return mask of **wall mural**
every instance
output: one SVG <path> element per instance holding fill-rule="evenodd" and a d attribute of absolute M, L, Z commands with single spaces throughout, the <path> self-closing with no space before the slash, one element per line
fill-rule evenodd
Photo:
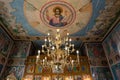
<path fill-rule="evenodd" d="M 110 70 L 108 67 L 92 67 L 91 70 L 92 72 L 93 80 L 113 80 Z M 115 80 L 117 80 L 116 78 Z"/>
<path fill-rule="evenodd" d="M 23 77 L 24 70 L 24 66 L 8 66 L 5 68 L 4 75 L 2 75 L 2 79 L 5 79 L 9 74 L 14 73 L 14 74 L 17 79 L 17 80 L 21 80 L 22 75 Z"/>
<path fill-rule="evenodd" d="M 105 54 L 102 46 L 100 43 L 90 43 L 88 44 L 87 45 L 87 49 L 90 62 L 91 66 L 108 66 L 106 56 L 105 58 Z"/>
<path fill-rule="evenodd" d="M 120 75 L 119 77 L 120 73 L 120 63 L 116 64 L 111 67 L 112 69 L 113 74 L 115 78 L 115 80 L 120 80 Z"/>
<path fill-rule="evenodd" d="M 119 62 L 120 62 L 120 50 L 119 52 L 120 48 L 120 23 L 115 30 L 108 36 L 110 37 L 106 37 L 108 38 L 104 41 L 103 46 L 105 46 L 104 49 L 105 47 L 107 58 L 108 56 L 109 61 L 111 65 L 116 63 Z"/>
<path fill-rule="evenodd" d="M 110 66 L 114 75 L 115 80 L 119 80 L 120 78 L 118 75 L 120 71 L 119 68 L 120 70 L 120 65 L 119 67 L 120 63 L 120 24 L 118 24 L 114 30 L 112 32 L 105 40 L 103 43 L 104 48 L 106 53 L 106 55 L 109 61 Z"/>
<path fill-rule="evenodd" d="M 12 45 L 12 41 L 4 31 L 0 28 L 0 54 L 5 55 L 3 56 L 7 56 L 7 55 L 10 45 Z"/>
<path fill-rule="evenodd" d="M 14 45 L 11 51 L 10 57 L 14 57 L 23 58 L 27 58 L 25 57 L 29 54 L 27 52 L 30 45 L 30 42 L 28 42 L 18 41 L 17 43 L 17 40 L 14 44 Z"/>
<path fill-rule="evenodd" d="M 28 51 L 31 45 L 31 43 L 30 42 L 20 41 L 15 41 L 10 52 L 10 55 L 7 62 L 6 66 L 2 75 L 2 79 L 5 79 L 9 74 L 14 73 L 14 74 L 17 79 L 17 80 L 21 80 L 21 79 L 23 75 L 25 66 L 24 67 L 25 59 L 28 55 L 29 52 Z"/>
<path fill-rule="evenodd" d="M 9 36 L 1 29 L 1 26 L 0 29 L 0 74 L 4 66 L 6 60 L 7 54 L 8 56 L 8 52 L 10 48 L 10 46 L 11 46 L 13 42 Z"/>
<path fill-rule="evenodd" d="M 0 74 L 2 70 L 5 63 L 6 59 L 3 55 L 0 54 Z"/>
<path fill-rule="evenodd" d="M 86 44 L 88 56 L 88 58 L 90 61 L 90 66 L 92 74 L 93 80 L 105 80 L 103 79 L 109 80 L 113 80 L 112 77 L 108 64 L 107 59 L 105 55 L 105 52 L 104 51 L 101 43 L 89 43 L 87 44 Z"/>
<path fill-rule="evenodd" d="M 9 58 L 7 62 L 7 66 L 16 66 L 17 65 L 24 66 L 25 58 Z"/>
<path fill-rule="evenodd" d="M 4 65 L 0 64 L 0 73 L 1 73 L 3 66 Z"/>

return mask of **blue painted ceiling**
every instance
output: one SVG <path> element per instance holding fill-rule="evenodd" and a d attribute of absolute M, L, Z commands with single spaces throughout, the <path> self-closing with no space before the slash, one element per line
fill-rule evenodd
<path fill-rule="evenodd" d="M 86 25 L 80 29 L 75 31 L 73 34 L 72 32 L 72 28 L 74 32 L 75 29 L 73 29 L 78 27 L 75 27 L 70 27 L 71 29 L 67 29 L 65 26 L 65 30 L 69 32 L 69 30 L 71 30 L 70 33 L 71 33 L 70 36 L 74 41 L 74 42 L 78 47 L 80 46 L 82 42 L 101 42 L 106 36 L 114 27 L 119 21 L 120 9 L 120 1 L 118 0 L 86 0 L 82 2 L 89 2 L 92 6 L 92 13 L 90 18 Z M 31 26 L 31 25 L 29 22 L 29 21 L 26 16 L 30 17 L 29 16 L 29 12 L 27 16 L 27 14 L 25 14 L 25 3 L 30 4 L 28 5 L 32 5 L 30 6 L 28 6 L 36 9 L 35 5 L 34 5 L 30 2 L 36 3 L 37 7 L 41 5 L 43 4 L 44 7 L 44 4 L 49 3 L 49 1 L 51 1 L 51 3 L 55 5 L 56 4 L 56 0 L 46 0 L 48 2 L 44 3 L 46 2 L 39 0 L 33 0 L 35 1 L 29 0 L 10 0 L 6 1 L 4 0 L 0 0 L 0 6 L 1 10 L 0 11 L 1 12 L 0 17 L 0 23 L 6 31 L 10 34 L 13 39 L 18 40 L 28 40 L 33 41 L 34 45 L 36 45 L 38 46 L 42 44 L 44 39 L 44 36 L 46 36 L 47 30 L 45 33 L 44 29 L 46 27 L 41 28 L 38 30 Z M 67 1 L 65 0 L 60 0 L 66 3 L 68 3 L 75 8 L 74 5 L 77 5 L 77 3 L 71 3 L 69 2 L 74 2 L 74 0 Z M 50 28 L 50 30 L 48 28 L 48 31 L 55 31 L 57 29 L 55 28 Z M 84 16 L 82 16 L 82 19 L 78 17 L 77 16 L 77 20 L 84 20 L 84 17 L 87 18 Z M 80 12 L 78 15 L 76 12 L 76 16 L 80 15 L 80 13 L 82 14 L 82 12 Z M 38 3 L 37 5 L 37 1 L 40 2 L 41 2 L 40 5 Z M 58 28 L 62 30 L 63 30 L 64 26 L 63 28 Z M 79 27 L 80 26 L 82 25 L 78 23 Z M 31 16 L 34 18 L 35 16 L 36 15 Z M 42 32 L 42 28 L 43 30 L 44 32 Z M 83 0 L 78 0 L 81 1 Z M 66 6 L 65 8 L 67 9 Z M 86 8 L 88 9 L 90 8 Z M 85 11 L 86 9 L 85 10 L 82 11 Z M 64 35 L 63 33 L 62 35 Z"/>

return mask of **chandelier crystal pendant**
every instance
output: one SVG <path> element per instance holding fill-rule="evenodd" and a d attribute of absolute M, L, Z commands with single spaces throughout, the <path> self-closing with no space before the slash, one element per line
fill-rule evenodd
<path fill-rule="evenodd" d="M 44 40 L 45 42 L 42 46 L 42 50 L 40 50 L 42 51 L 38 50 L 38 55 L 36 57 L 36 64 L 38 64 L 38 63 L 44 67 L 48 66 L 52 68 L 53 68 L 54 65 L 57 70 L 58 68 L 59 70 L 60 66 L 64 69 L 64 67 L 69 65 L 70 63 L 73 67 L 75 61 L 76 62 L 79 64 L 79 52 L 80 51 L 76 50 L 77 55 L 77 59 L 73 60 L 70 56 L 71 53 L 75 52 L 74 45 L 73 43 L 72 45 L 72 40 L 73 39 L 69 38 L 69 33 L 67 33 L 66 37 L 62 38 L 64 37 L 61 37 L 60 33 L 60 29 L 58 29 L 57 28 L 56 33 L 54 38 L 49 32 L 48 35 Z M 41 52 L 45 54 L 45 55 L 44 59 L 39 58 L 42 56 L 40 54 Z"/>

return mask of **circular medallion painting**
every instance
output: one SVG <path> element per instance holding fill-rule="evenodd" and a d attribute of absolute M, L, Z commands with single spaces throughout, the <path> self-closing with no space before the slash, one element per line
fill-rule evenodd
<path fill-rule="evenodd" d="M 65 31 L 70 32 L 68 33 L 72 34 L 79 31 L 85 27 L 89 21 L 91 17 L 92 13 L 92 2 L 91 4 L 90 0 L 71 0 L 67 1 L 63 0 L 34 0 L 36 1 L 32 0 L 25 0 L 24 3 L 24 14 L 27 20 L 31 27 L 32 27 L 40 32 L 47 34 L 47 32 L 49 32 L 56 33 L 56 29 L 61 29 L 61 33 L 63 33 Z"/>
<path fill-rule="evenodd" d="M 73 7 L 71 6 L 73 5 L 71 5 L 66 2 L 57 1 L 53 1 L 53 2 L 46 3 L 41 9 L 40 13 L 40 17 L 43 23 L 47 25 L 45 26 L 56 27 L 58 28 L 68 26 L 74 22 L 75 20 L 76 15 L 75 17 L 75 11 Z"/>

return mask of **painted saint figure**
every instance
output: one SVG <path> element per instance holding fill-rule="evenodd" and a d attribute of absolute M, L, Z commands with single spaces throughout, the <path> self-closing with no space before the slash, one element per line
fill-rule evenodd
<path fill-rule="evenodd" d="M 46 14 L 47 20 L 49 20 L 49 24 L 52 26 L 58 27 L 62 27 L 68 24 L 67 23 L 65 20 L 65 16 L 62 15 L 63 10 L 61 9 L 63 8 L 57 7 L 56 7 L 53 9 L 54 15 L 55 16 L 51 17 L 49 16 L 48 11 L 47 9 Z M 67 13 L 67 12 L 66 11 L 66 13 Z"/>
<path fill-rule="evenodd" d="M 14 74 L 15 73 L 10 73 L 6 78 L 6 80 L 17 80 L 17 79 Z"/>

